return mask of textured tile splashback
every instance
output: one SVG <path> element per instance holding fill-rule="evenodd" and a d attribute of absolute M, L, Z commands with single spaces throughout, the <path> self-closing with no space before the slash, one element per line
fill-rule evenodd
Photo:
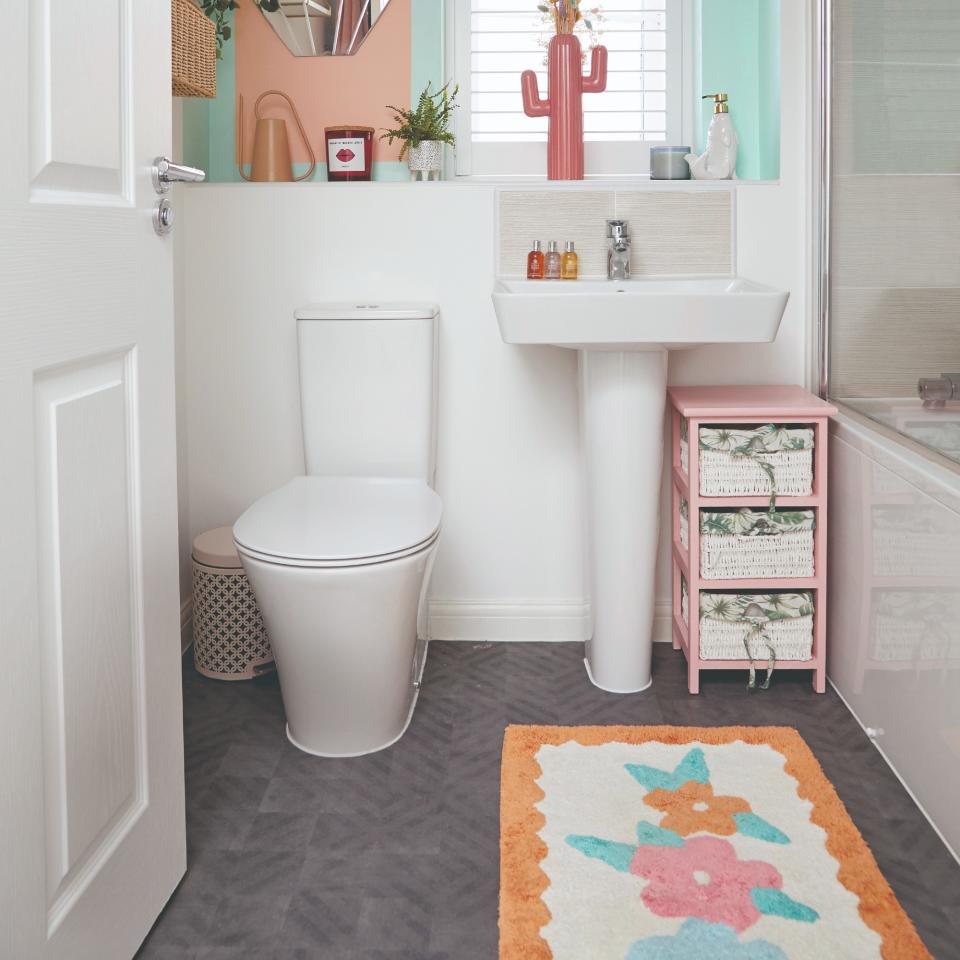
<path fill-rule="evenodd" d="M 960 167 L 960 138 L 956 135 L 960 124 L 960 64 L 887 63 L 838 63 L 834 70 L 834 169 L 837 174 L 954 174 Z"/>
<path fill-rule="evenodd" d="M 500 274 L 506 276 L 525 274 L 527 257 L 533 240 L 541 239 L 545 251 L 550 240 L 557 240 L 562 251 L 565 240 L 575 240 L 581 276 L 598 275 L 606 272 L 605 220 L 615 217 L 615 194 L 611 191 L 585 190 L 581 191 L 526 191 L 522 192 L 504 191 L 500 193 Z"/>
<path fill-rule="evenodd" d="M 930 177 L 872 176 L 835 178 L 832 228 L 834 236 L 833 281 L 836 286 L 927 287 L 960 287 L 960 177 Z"/>
<path fill-rule="evenodd" d="M 733 272 L 732 223 L 733 190 L 711 190 L 701 191 L 637 191 L 616 193 L 616 216 L 630 221 L 632 244 L 631 268 L 634 273 L 650 275 L 689 274 L 727 275 Z"/>
<path fill-rule="evenodd" d="M 842 319 L 842 329 L 834 331 L 832 347 L 832 393 L 839 398 L 878 397 L 916 397 L 918 376 L 938 376 L 943 371 L 960 370 L 960 338 L 957 334 L 957 320 L 960 316 L 960 288 L 836 288 L 833 294 L 832 312 Z"/>
<path fill-rule="evenodd" d="M 952 0 L 834 0 L 834 167 L 832 231 L 832 289 L 830 353 L 831 392 L 841 398 L 916 396 L 917 379 L 960 368 L 960 148 L 960 58 L 960 2 Z"/>
<path fill-rule="evenodd" d="M 649 188 L 631 191 L 575 190 L 501 191 L 499 196 L 500 226 L 499 271 L 504 276 L 524 275 L 532 240 L 557 240 L 562 251 L 565 240 L 574 240 L 580 257 L 580 272 L 583 277 L 606 275 L 605 221 L 614 216 L 629 220 L 633 243 L 632 266 L 635 275 L 663 275 L 690 274 L 727 275 L 733 271 L 733 189 L 669 190 Z"/>
<path fill-rule="evenodd" d="M 960 47 L 960 5 L 953 0 L 841 0 L 834 4 L 834 58 L 836 62 L 916 64 L 958 64 L 957 52 Z"/>

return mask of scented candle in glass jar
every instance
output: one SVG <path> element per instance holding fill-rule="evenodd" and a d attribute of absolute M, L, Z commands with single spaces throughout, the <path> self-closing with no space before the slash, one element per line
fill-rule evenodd
<path fill-rule="evenodd" d="M 332 182 L 358 180 L 368 182 L 371 178 L 374 128 L 356 125 L 344 125 L 336 127 L 326 127 L 324 131 L 326 145 L 327 179 Z"/>

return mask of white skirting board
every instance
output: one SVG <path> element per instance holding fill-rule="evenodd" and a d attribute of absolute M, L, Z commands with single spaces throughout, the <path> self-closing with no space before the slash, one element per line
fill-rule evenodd
<path fill-rule="evenodd" d="M 193 604 L 192 597 L 188 597 L 181 603 L 180 618 L 180 634 L 181 654 L 185 653 L 192 643 L 193 627 Z"/>
<path fill-rule="evenodd" d="M 429 639 L 474 642 L 583 642 L 590 637 L 590 605 L 584 602 L 552 603 L 541 602 L 535 603 L 430 600 L 429 605 Z M 671 642 L 671 601 L 657 601 L 653 632 L 653 642 Z M 188 597 L 181 605 L 181 651 L 186 652 L 192 642 L 192 598 Z"/>
<path fill-rule="evenodd" d="M 429 605 L 429 639 L 474 642 L 581 642 L 589 639 L 591 626 L 589 603 L 580 601 L 564 602 L 507 602 L 430 600 Z M 667 600 L 657 602 L 653 631 L 654 642 L 671 642 L 671 602 Z"/>

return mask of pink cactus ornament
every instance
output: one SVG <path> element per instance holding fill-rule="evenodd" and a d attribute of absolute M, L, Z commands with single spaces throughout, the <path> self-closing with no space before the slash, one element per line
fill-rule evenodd
<path fill-rule="evenodd" d="M 584 75 L 582 71 L 582 49 L 578 37 L 568 33 L 560 33 L 551 38 L 548 47 L 548 100 L 540 99 L 536 74 L 530 69 L 521 74 L 521 87 L 525 115 L 532 117 L 548 117 L 548 164 L 547 175 L 549 180 L 582 180 L 584 175 L 583 120 L 582 93 L 602 93 L 606 88 L 608 51 L 601 44 L 592 49 L 590 74 Z"/>

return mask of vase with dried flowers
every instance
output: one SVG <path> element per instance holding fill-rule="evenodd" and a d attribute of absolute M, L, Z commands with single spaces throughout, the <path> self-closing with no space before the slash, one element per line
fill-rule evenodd
<path fill-rule="evenodd" d="M 607 74 L 607 48 L 599 43 L 591 49 L 590 72 L 587 76 L 582 73 L 583 53 L 579 39 L 574 32 L 581 21 L 592 33 L 592 25 L 578 0 L 548 0 L 537 8 L 552 20 L 555 32 L 548 44 L 547 56 L 548 78 L 548 99 L 540 99 L 536 73 L 531 69 L 521 74 L 521 88 L 526 116 L 548 118 L 548 180 L 580 180 L 584 177 L 583 124 L 582 93 L 597 93 L 605 91 Z"/>

